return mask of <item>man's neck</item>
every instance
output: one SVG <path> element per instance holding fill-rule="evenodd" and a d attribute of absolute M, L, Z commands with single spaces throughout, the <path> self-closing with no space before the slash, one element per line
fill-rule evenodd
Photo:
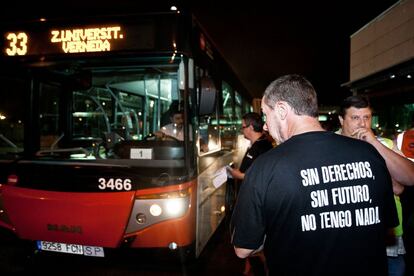
<path fill-rule="evenodd" d="M 290 137 L 308 132 L 317 131 L 325 131 L 321 126 L 317 118 L 312 117 L 308 116 L 299 116 L 291 126 L 289 130 Z"/>
<path fill-rule="evenodd" d="M 255 132 L 252 134 L 252 138 L 250 140 L 252 145 L 253 144 L 263 135 L 263 134 L 259 132 Z"/>

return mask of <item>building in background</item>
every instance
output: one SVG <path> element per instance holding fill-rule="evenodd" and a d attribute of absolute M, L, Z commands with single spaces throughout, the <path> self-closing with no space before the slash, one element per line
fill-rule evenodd
<path fill-rule="evenodd" d="M 403 0 L 396 3 L 351 36 L 350 41 L 350 80 L 343 85 L 351 90 L 355 94 L 365 95 L 369 97 L 374 107 L 373 128 L 384 135 L 391 137 L 411 127 L 414 109 L 414 0 Z"/>

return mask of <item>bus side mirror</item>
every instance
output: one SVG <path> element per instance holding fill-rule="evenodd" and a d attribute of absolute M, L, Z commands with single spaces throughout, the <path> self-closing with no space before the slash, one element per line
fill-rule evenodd
<path fill-rule="evenodd" d="M 199 114 L 200 116 L 204 115 L 208 115 L 214 112 L 215 111 L 215 107 L 217 91 L 212 79 L 205 77 L 201 79 L 201 85 L 199 108 Z"/>

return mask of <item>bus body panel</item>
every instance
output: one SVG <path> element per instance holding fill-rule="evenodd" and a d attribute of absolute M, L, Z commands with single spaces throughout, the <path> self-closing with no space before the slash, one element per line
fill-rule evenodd
<path fill-rule="evenodd" d="M 219 155 L 209 161 L 204 170 L 199 174 L 198 179 L 199 184 L 198 189 L 198 200 L 199 198 L 197 213 L 197 239 L 196 254 L 199 255 L 223 219 L 225 214 L 226 196 L 226 189 L 228 184 L 224 183 L 216 187 L 213 183 L 218 171 L 233 161 L 233 152 L 221 152 Z"/>
<path fill-rule="evenodd" d="M 86 193 L 54 192 L 30 189 L 4 185 L 2 190 L 4 206 L 19 238 L 31 240 L 41 240 L 90 245 L 94 245 L 106 247 L 117 247 L 122 239 L 126 223 L 128 220 L 134 197 L 134 192 Z"/>

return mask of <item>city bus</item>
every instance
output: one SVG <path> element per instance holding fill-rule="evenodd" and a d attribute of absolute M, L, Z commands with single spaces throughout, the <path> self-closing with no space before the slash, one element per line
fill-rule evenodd
<path fill-rule="evenodd" d="M 158 13 L 143 13 L 85 18 L 81 20 L 41 18 L 27 22 L 2 22 L 0 75 L 2 100 L 0 104 L 0 228 L 29 243 L 34 250 L 102 257 L 107 256 L 107 252 L 121 248 L 142 249 L 166 249 L 166 251 L 185 252 L 186 256 L 198 257 L 228 212 L 231 205 L 227 182 L 226 166 L 239 160 L 243 142 L 239 134 L 242 114 L 252 110 L 249 94 L 196 18 L 185 11 L 165 11 Z M 182 140 L 172 136 L 160 138 L 155 134 L 165 125 L 169 107 L 174 105 L 183 113 Z"/>

